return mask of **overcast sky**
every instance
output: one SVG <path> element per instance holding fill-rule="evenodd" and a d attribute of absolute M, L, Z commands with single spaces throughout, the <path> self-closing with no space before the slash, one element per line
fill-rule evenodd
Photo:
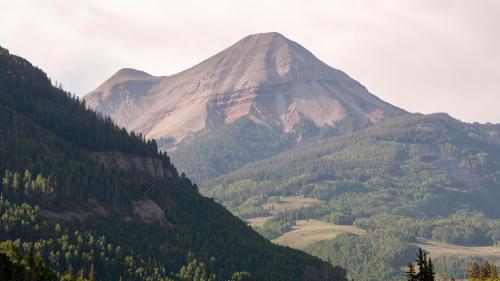
<path fill-rule="evenodd" d="M 80 1 L 20 0 L 0 0 L 0 45 L 25 58 L 45 70 L 52 79 L 61 82 L 66 89 L 81 96 L 95 88 L 120 68 L 131 67 L 157 75 L 169 75 L 185 69 L 229 46 L 248 34 L 272 31 L 276 31 L 301 44 L 330 66 L 343 70 L 363 84 L 373 93 L 389 102 L 413 112 L 446 112 L 464 121 L 500 122 L 500 0 L 378 0 L 273 1 L 259 0 L 239 1 L 233 0 L 183 1 L 113 1 L 91 0 Z"/>

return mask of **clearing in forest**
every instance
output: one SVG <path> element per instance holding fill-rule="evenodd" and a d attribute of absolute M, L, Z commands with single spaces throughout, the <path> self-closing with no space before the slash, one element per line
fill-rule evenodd
<path fill-rule="evenodd" d="M 298 249 L 303 249 L 315 242 L 323 240 L 327 240 L 335 238 L 338 234 L 345 233 L 351 233 L 359 235 L 366 234 L 365 230 L 353 226 L 332 224 L 317 220 L 312 219 L 308 220 L 299 220 L 290 232 L 284 234 L 273 241 L 274 243 L 287 246 Z"/>
<path fill-rule="evenodd" d="M 311 206 L 322 203 L 322 201 L 316 198 L 305 197 L 302 195 L 298 196 L 284 196 L 280 197 L 278 202 L 264 204 L 263 208 L 273 214 L 279 213 L 283 213 L 287 211 L 310 207 Z"/>
<path fill-rule="evenodd" d="M 417 246 L 420 247 L 430 253 L 430 255 L 434 257 L 441 256 L 449 256 L 472 257 L 482 257 L 487 259 L 496 263 L 500 263 L 500 247 L 490 246 L 462 246 L 444 243 L 426 239 L 418 238 Z"/>
<path fill-rule="evenodd" d="M 262 217 L 258 217 L 249 219 L 246 220 L 247 224 L 254 228 L 257 227 L 263 227 L 264 223 L 269 219 L 273 217 L 271 216 L 266 216 Z"/>

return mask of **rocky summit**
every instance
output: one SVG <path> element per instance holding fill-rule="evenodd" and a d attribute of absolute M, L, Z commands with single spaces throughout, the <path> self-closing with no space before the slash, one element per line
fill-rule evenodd
<path fill-rule="evenodd" d="M 299 120 L 308 119 L 319 127 L 329 126 L 335 127 L 337 123 L 347 118 L 355 118 L 367 123 L 374 123 L 385 117 L 399 114 L 405 111 L 383 101 L 372 94 L 362 85 L 343 72 L 327 65 L 302 46 L 278 33 L 261 33 L 247 36 L 228 48 L 200 63 L 179 73 L 169 76 L 153 76 L 141 71 L 123 68 L 84 98 L 88 106 L 106 115 L 111 116 L 114 121 L 130 130 L 143 134 L 148 138 L 170 137 L 178 142 L 208 131 L 223 124 L 231 123 L 241 117 L 246 117 L 254 121 L 285 132 L 291 132 Z"/>

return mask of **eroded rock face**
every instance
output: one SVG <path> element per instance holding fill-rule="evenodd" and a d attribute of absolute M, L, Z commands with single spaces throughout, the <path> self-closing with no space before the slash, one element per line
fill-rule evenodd
<path fill-rule="evenodd" d="M 161 225 L 168 225 L 171 223 L 168 223 L 164 212 L 155 202 L 150 199 L 143 200 L 135 201 L 132 202 L 134 210 L 134 214 L 141 218 L 142 221 L 146 223 L 158 223 Z"/>
<path fill-rule="evenodd" d="M 404 111 L 381 100 L 368 92 L 366 88 L 343 72 L 328 66 L 303 47 L 278 33 L 264 33 L 247 36 L 234 45 L 193 67 L 172 76 L 152 76 L 141 71 L 128 69 L 121 70 L 84 98 L 89 106 L 111 117 L 114 121 L 130 130 L 139 132 L 149 138 L 172 137 L 178 142 L 202 132 L 226 123 L 231 123 L 242 116 L 284 131 L 291 131 L 294 125 L 303 118 L 311 119 L 318 127 L 334 126 L 348 115 L 375 122 L 386 116 L 400 114 Z"/>
<path fill-rule="evenodd" d="M 56 212 L 51 210 L 41 210 L 40 215 L 48 219 L 68 221 L 77 220 L 83 221 L 96 216 L 107 217 L 110 213 L 96 200 L 91 198 L 86 201 L 76 205 L 72 206 L 72 209 L 63 211 Z"/>
<path fill-rule="evenodd" d="M 160 160 L 149 157 L 143 157 L 128 155 L 118 152 L 92 152 L 91 157 L 101 164 L 107 169 L 115 169 L 125 171 L 136 171 L 143 172 L 152 177 L 163 178 L 168 177 L 172 177 L 170 170 L 164 168 Z"/>
<path fill-rule="evenodd" d="M 41 210 L 40 215 L 50 220 L 56 220 L 69 221 L 76 220 L 83 221 L 95 218 L 96 217 L 108 217 L 110 214 L 107 209 L 96 200 L 91 198 L 86 201 L 75 205 L 73 205 L 71 210 L 58 211 L 48 210 Z M 147 197 L 147 199 L 132 201 L 133 212 L 122 218 L 126 222 L 130 222 L 134 219 L 131 217 L 138 217 L 142 222 L 150 224 L 159 224 L 163 226 L 173 226 L 173 224 L 167 220 L 165 213 L 157 203 Z"/>

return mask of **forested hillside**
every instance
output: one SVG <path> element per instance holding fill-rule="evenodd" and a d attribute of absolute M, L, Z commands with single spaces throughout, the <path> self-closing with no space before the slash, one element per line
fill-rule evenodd
<path fill-rule="evenodd" d="M 311 245 L 306 250 L 335 264 L 345 266 L 355 280 L 378 280 L 381 267 L 389 280 L 403 274 L 399 270 L 415 251 L 418 238 L 466 246 L 491 246 L 500 243 L 500 210 L 497 205 L 500 199 L 500 125 L 463 123 L 445 114 L 408 114 L 382 121 L 372 127 L 353 134 L 314 142 L 308 145 L 285 152 L 277 156 L 244 166 L 203 186 L 202 190 L 242 218 L 270 217 L 259 230 L 272 239 L 287 231 L 300 219 L 318 219 L 335 224 L 352 225 L 367 231 L 366 235 L 344 234 L 332 240 Z M 445 258 L 436 260 L 437 267 L 455 271 L 469 261 Z M 294 205 L 288 202 L 294 198 L 301 202 L 317 202 L 313 204 Z M 356 270 L 361 265 L 365 270 Z"/>
<path fill-rule="evenodd" d="M 81 275 L 93 280 L 345 280 L 345 271 L 301 252 L 273 245 L 212 200 L 201 196 L 196 187 L 188 178 L 178 175 L 168 156 L 158 151 L 156 143 L 117 127 L 111 121 L 87 109 L 85 104 L 62 90 L 53 87 L 45 74 L 20 57 L 10 55 L 7 50 L 0 48 L 0 167 L 2 183 L 0 201 L 0 240 L 13 242 L 20 255 L 33 256 L 43 261 L 54 270 L 57 278 L 74 281 Z"/>
<path fill-rule="evenodd" d="M 360 119 L 352 115 L 338 122 L 335 127 L 329 126 L 319 127 L 312 121 L 305 118 L 296 123 L 292 132 L 285 133 L 265 125 L 257 123 L 247 118 L 241 118 L 230 124 L 225 124 L 211 131 L 201 134 L 191 141 L 181 143 L 176 145 L 176 149 L 172 152 L 172 157 L 179 168 L 197 182 L 205 182 L 233 171 L 249 163 L 268 158 L 290 149 L 302 146 L 320 139 L 330 138 L 341 135 L 348 134 L 372 125 L 368 120 Z M 168 150 L 172 144 L 166 139 L 159 139 L 161 149 Z"/>
<path fill-rule="evenodd" d="M 0 279 L 7 281 L 13 280 L 20 281 L 51 281 L 56 280 L 56 274 L 46 266 L 40 256 L 24 255 L 20 254 L 19 247 L 20 247 L 19 243 L 15 243 L 8 241 L 10 242 L 0 242 Z"/>
<path fill-rule="evenodd" d="M 257 124 L 252 121 L 242 117 L 233 123 L 218 128 L 188 143 L 181 144 L 178 149 L 173 152 L 173 158 L 182 171 L 189 175 L 197 182 L 202 182 L 215 177 L 232 171 L 248 163 L 274 156 L 280 152 L 292 147 L 292 138 L 285 135 L 262 124 Z"/>

